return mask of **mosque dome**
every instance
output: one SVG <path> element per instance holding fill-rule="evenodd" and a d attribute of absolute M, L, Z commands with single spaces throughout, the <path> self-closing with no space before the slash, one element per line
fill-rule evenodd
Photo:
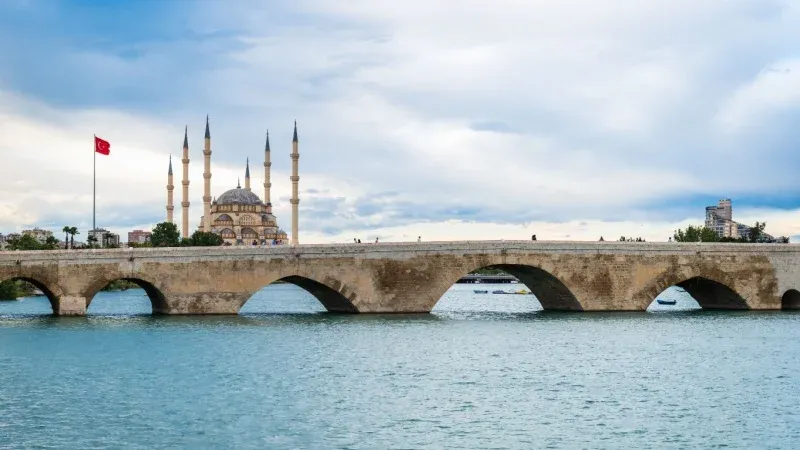
<path fill-rule="evenodd" d="M 222 205 L 258 205 L 262 204 L 261 199 L 255 194 L 242 188 L 238 188 L 225 191 L 217 200 L 217 204 Z"/>

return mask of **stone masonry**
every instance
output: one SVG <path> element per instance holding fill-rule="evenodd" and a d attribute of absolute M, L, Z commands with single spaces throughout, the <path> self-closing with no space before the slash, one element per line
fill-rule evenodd
<path fill-rule="evenodd" d="M 351 313 L 427 313 L 460 277 L 482 267 L 498 267 L 519 278 L 548 310 L 595 311 L 644 311 L 658 294 L 673 284 L 685 288 L 704 308 L 771 310 L 798 306 L 800 291 L 800 245 L 776 244 L 752 244 L 507 241 L 468 241 L 454 242 L 310 245 L 261 248 L 251 247 L 120 249 L 34 252 L 0 252 L 0 280 L 23 279 L 31 282 L 48 295 L 56 315 L 83 315 L 95 294 L 109 282 L 120 279 L 132 280 L 144 288 L 152 301 L 154 314 L 235 314 L 256 291 L 280 279 L 297 285 L 314 295 L 329 311 Z"/>

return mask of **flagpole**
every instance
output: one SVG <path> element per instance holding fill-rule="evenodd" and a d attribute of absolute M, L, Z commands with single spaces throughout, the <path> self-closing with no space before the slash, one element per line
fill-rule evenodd
<path fill-rule="evenodd" d="M 94 135 L 93 146 L 93 224 L 92 231 L 96 230 L 96 152 L 96 135 Z"/>

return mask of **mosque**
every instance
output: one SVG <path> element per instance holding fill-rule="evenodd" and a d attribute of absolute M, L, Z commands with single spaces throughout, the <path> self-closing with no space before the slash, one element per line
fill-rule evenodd
<path fill-rule="evenodd" d="M 266 138 L 264 164 L 264 197 L 263 201 L 251 189 L 249 158 L 246 167 L 244 189 L 239 183 L 235 189 L 227 190 L 218 197 L 211 198 L 211 140 L 209 122 L 207 116 L 204 143 L 204 178 L 203 213 L 197 231 L 212 232 L 222 237 L 225 245 L 281 245 L 285 244 L 298 245 L 298 163 L 299 158 L 297 126 L 295 121 L 292 145 L 292 175 L 290 179 L 292 183 L 292 216 L 291 239 L 289 243 L 287 233 L 278 226 L 277 219 L 272 213 L 270 171 L 271 170 L 269 132 Z M 184 136 L 182 164 L 183 168 L 182 191 L 182 218 L 181 235 L 185 238 L 189 238 L 189 163 L 188 126 Z M 174 193 L 172 162 L 170 157 L 168 173 L 167 196 L 167 222 L 173 223 Z"/>

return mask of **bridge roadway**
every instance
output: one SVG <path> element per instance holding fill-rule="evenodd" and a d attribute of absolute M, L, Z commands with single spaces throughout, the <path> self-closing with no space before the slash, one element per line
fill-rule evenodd
<path fill-rule="evenodd" d="M 785 244 L 751 244 L 512 241 L 465 241 L 451 242 L 314 245 L 263 248 L 253 247 L 118 249 L 33 252 L 0 252 L 0 280 L 21 279 L 31 282 L 48 296 L 56 315 L 83 315 L 95 294 L 114 279 L 132 280 L 144 288 L 151 300 L 155 314 L 235 314 L 256 291 L 280 279 L 298 285 L 316 297 L 329 311 L 355 313 L 428 313 L 448 289 L 463 276 L 482 267 L 497 267 L 516 277 L 532 291 L 546 310 L 599 311 L 643 311 L 666 288 L 676 285 L 684 288 L 703 308 L 771 310 L 800 307 L 800 245 Z"/>

